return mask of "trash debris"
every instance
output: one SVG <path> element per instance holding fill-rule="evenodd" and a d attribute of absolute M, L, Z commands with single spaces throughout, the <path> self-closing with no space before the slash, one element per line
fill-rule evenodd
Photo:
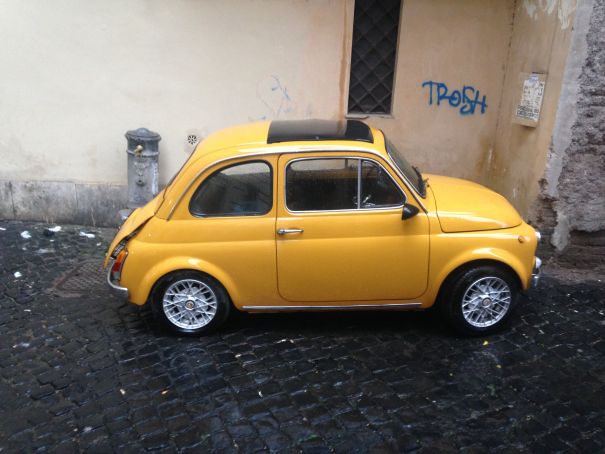
<path fill-rule="evenodd" d="M 22 347 L 26 348 L 30 346 L 30 343 L 26 342 L 21 342 L 12 346 L 13 349 L 18 347 Z"/>
<path fill-rule="evenodd" d="M 97 248 L 99 246 L 101 246 L 101 244 L 103 243 L 100 242 L 96 243 Z"/>
<path fill-rule="evenodd" d="M 123 389 L 121 389 L 119 390 L 122 395 L 125 395 L 126 393 L 127 392 Z"/>
<path fill-rule="evenodd" d="M 95 235 L 90 233 L 85 233 L 87 232 L 80 231 L 79 235 L 83 237 L 90 238 L 95 238 Z"/>
<path fill-rule="evenodd" d="M 24 312 L 31 312 L 31 309 L 24 309 Z"/>
<path fill-rule="evenodd" d="M 17 278 L 18 278 L 22 277 L 22 273 L 18 271 L 14 273 L 14 277 Z"/>
<path fill-rule="evenodd" d="M 7 228 L 0 227 L 1 232 L 2 231 L 5 231 L 6 229 Z"/>
<path fill-rule="evenodd" d="M 82 432 L 84 433 L 88 433 L 88 432 L 92 431 L 92 427 L 91 426 L 87 426 L 85 427 L 84 427 Z"/>
<path fill-rule="evenodd" d="M 31 237 L 31 235 L 27 230 L 20 233 L 21 237 L 25 239 L 30 239 Z"/>
<path fill-rule="evenodd" d="M 485 346 L 486 346 L 490 343 L 486 340 L 485 340 L 482 345 Z"/>
<path fill-rule="evenodd" d="M 166 389 L 165 391 L 164 389 L 161 393 L 162 395 L 166 395 L 169 391 Z"/>
<path fill-rule="evenodd" d="M 36 251 L 36 253 L 41 254 L 46 254 L 51 252 L 55 252 L 51 249 L 41 248 Z"/>
<path fill-rule="evenodd" d="M 48 230 L 55 233 L 61 231 L 62 227 L 60 226 L 55 226 L 51 228 L 47 228 L 47 230 Z"/>
<path fill-rule="evenodd" d="M 259 389 L 258 393 L 259 397 L 261 397 L 262 399 L 263 395 L 262 393 Z"/>

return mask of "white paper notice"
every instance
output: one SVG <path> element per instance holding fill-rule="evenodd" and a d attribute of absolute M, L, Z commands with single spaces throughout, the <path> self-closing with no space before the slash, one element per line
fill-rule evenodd
<path fill-rule="evenodd" d="M 542 101 L 544 92 L 545 82 L 540 80 L 537 74 L 532 74 L 524 81 L 521 99 L 516 110 L 516 117 L 535 122 L 539 120 Z"/>

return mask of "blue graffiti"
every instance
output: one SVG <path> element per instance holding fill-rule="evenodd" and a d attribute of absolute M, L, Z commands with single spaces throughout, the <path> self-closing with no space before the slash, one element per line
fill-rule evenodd
<path fill-rule="evenodd" d="M 434 103 L 438 106 L 447 101 L 451 107 L 459 108 L 459 113 L 466 116 L 475 114 L 477 106 L 480 106 L 480 113 L 484 114 L 487 108 L 486 95 L 481 96 L 480 91 L 471 86 L 466 85 L 460 90 L 454 90 L 450 91 L 445 83 L 432 81 L 429 80 L 422 83 L 422 88 L 429 86 L 429 105 L 433 105 Z"/>

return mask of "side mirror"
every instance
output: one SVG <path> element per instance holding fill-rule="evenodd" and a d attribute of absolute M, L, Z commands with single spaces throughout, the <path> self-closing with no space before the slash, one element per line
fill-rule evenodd
<path fill-rule="evenodd" d="M 419 213 L 419 208 L 413 205 L 405 203 L 403 208 L 402 219 L 405 220 L 409 219 L 413 217 Z"/>

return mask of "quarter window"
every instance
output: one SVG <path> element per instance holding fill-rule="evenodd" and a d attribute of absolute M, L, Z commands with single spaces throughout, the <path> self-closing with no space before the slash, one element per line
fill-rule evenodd
<path fill-rule="evenodd" d="M 403 204 L 403 195 L 395 183 L 383 168 L 374 162 L 364 160 L 362 164 L 361 181 L 361 208 L 385 207 L 392 206 L 398 206 Z"/>
<path fill-rule="evenodd" d="M 383 168 L 375 162 L 356 158 L 325 158 L 323 159 L 306 159 L 291 162 L 286 169 L 286 206 L 292 211 L 325 211 L 367 209 L 399 206 L 403 204 L 404 198 L 403 193 Z"/>
<path fill-rule="evenodd" d="M 270 165 L 265 162 L 247 162 L 240 164 L 236 164 L 215 172 L 205 179 L 192 196 L 189 206 L 190 212 L 196 216 L 235 216 L 262 215 L 268 213 L 272 206 L 272 174 Z"/>

